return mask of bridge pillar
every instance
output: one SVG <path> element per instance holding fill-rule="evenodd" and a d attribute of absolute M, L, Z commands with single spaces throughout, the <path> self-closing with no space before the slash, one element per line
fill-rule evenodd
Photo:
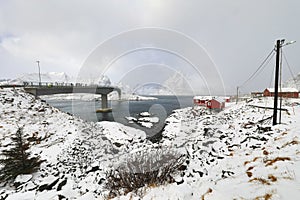
<path fill-rule="evenodd" d="M 108 105 L 107 94 L 101 94 L 101 99 L 102 109 L 107 109 L 108 107 Z"/>
<path fill-rule="evenodd" d="M 111 108 L 108 108 L 108 101 L 107 94 L 101 94 L 101 107 L 102 105 L 101 109 L 96 110 L 96 112 L 104 113 L 109 112 L 113 111 L 112 110 Z"/>
<path fill-rule="evenodd" d="M 35 88 L 30 87 L 26 88 L 26 86 L 24 89 L 26 92 L 31 94 L 35 96 L 36 98 L 37 96 L 37 89 Z"/>

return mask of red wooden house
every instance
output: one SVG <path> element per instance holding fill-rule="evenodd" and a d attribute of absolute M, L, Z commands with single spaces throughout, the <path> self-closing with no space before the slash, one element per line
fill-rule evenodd
<path fill-rule="evenodd" d="M 214 98 L 210 96 L 195 96 L 193 99 L 194 105 L 202 106 L 206 106 L 207 101 L 211 100 L 212 99 Z"/>
<path fill-rule="evenodd" d="M 207 100 L 206 106 L 207 108 L 212 109 L 219 109 L 221 110 L 225 108 L 225 102 L 224 98 L 217 97 L 219 98 L 214 98 L 208 101 Z"/>
<path fill-rule="evenodd" d="M 279 87 L 278 91 L 278 95 L 279 97 L 292 98 L 299 98 L 299 91 L 297 89 L 293 88 L 282 88 L 280 89 Z M 275 90 L 274 88 L 266 88 L 263 93 L 263 96 L 271 97 L 274 96 Z"/>

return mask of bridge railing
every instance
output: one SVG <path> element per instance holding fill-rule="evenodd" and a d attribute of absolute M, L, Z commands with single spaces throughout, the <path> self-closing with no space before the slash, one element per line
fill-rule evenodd
<path fill-rule="evenodd" d="M 23 82 L 23 85 L 26 87 L 75 87 L 73 86 L 78 87 L 89 87 L 92 86 L 87 84 L 81 83 L 72 83 L 56 82 Z"/>

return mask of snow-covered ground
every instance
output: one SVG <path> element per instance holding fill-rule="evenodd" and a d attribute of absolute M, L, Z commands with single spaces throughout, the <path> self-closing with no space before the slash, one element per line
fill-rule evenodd
<path fill-rule="evenodd" d="M 287 111 L 282 112 L 282 124 L 271 127 L 272 119 L 272 110 L 258 107 L 272 106 L 272 98 L 255 99 L 249 103 L 241 102 L 237 105 L 232 104 L 220 113 L 214 113 L 200 107 L 180 109 L 167 118 L 161 141 L 157 144 L 148 141 L 143 131 L 127 127 L 116 122 L 85 122 L 75 117 L 62 112 L 37 99 L 21 90 L 5 89 L 0 89 L 0 152 L 5 149 L 11 141 L 10 137 L 20 126 L 24 126 L 24 133 L 27 140 L 31 138 L 31 151 L 46 161 L 41 165 L 40 170 L 31 175 L 17 177 L 19 185 L 16 189 L 12 184 L 0 185 L 0 199 L 5 198 L 9 200 L 24 199 L 60 199 L 64 197 L 71 199 L 105 199 L 108 192 L 105 186 L 105 172 L 124 160 L 131 153 L 146 149 L 150 150 L 165 147 L 173 149 L 186 155 L 184 170 L 174 176 L 175 182 L 171 184 L 159 186 L 146 186 L 137 194 L 131 192 L 124 196 L 116 197 L 116 199 L 261 199 L 297 199 L 300 194 L 300 152 L 299 147 L 300 117 L 300 99 L 283 100 L 283 106 Z"/>

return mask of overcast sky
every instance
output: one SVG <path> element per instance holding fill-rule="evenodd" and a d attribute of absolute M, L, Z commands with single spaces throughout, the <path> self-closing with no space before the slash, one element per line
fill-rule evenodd
<path fill-rule="evenodd" d="M 42 73 L 49 72 L 64 72 L 75 77 L 82 72 L 82 68 L 89 67 L 89 62 L 103 68 L 103 59 L 107 59 L 105 63 L 106 71 L 113 82 L 119 82 L 130 70 L 132 77 L 143 77 L 139 72 L 144 70 L 133 70 L 140 66 L 144 67 L 148 78 L 152 76 L 157 78 L 159 74 L 157 66 L 168 66 L 161 70 L 164 78 L 166 69 L 173 69 L 167 73 L 179 72 L 185 74 L 194 74 L 192 70 L 187 69 L 193 65 L 197 65 L 199 77 L 206 85 L 216 81 L 208 73 L 220 73 L 215 77 L 221 77 L 226 93 L 233 93 L 236 87 L 244 82 L 257 68 L 274 46 L 276 39 L 295 40 L 299 42 L 283 48 L 291 69 L 295 74 L 300 72 L 300 0 L 253 0 L 249 1 L 235 0 L 205 0 L 151 0 L 147 1 L 139 0 L 100 1 L 52 0 L 45 1 L 35 0 L 18 1 L 10 0 L 0 0 L 0 78 L 14 78 L 21 74 L 37 72 L 36 60 L 40 60 Z M 149 32 L 149 40 L 143 38 L 138 45 L 127 45 L 135 42 L 132 38 L 124 44 L 124 40 L 117 40 L 123 35 L 133 30 L 140 30 L 144 28 L 169 31 L 172 39 L 168 44 L 163 42 L 161 37 L 161 45 Z M 270 86 L 272 79 L 272 69 L 275 64 L 274 58 L 262 74 L 241 89 L 242 91 L 259 90 Z M 283 80 L 291 76 L 286 65 L 283 61 Z M 91 58 L 95 51 L 97 58 L 101 57 L 102 62 L 92 63 Z M 120 67 L 127 65 L 126 71 L 120 76 Z M 134 48 L 149 48 L 156 48 L 133 52 Z M 200 68 L 201 61 L 195 61 L 197 53 L 204 63 Z M 145 66 L 152 66 L 154 70 L 153 74 Z M 139 31 L 130 34 L 139 38 Z M 188 75 L 188 81 L 197 78 Z M 194 48 L 192 44 L 197 44 L 199 48 Z M 110 50 L 105 51 L 104 45 Z M 172 42 L 177 44 L 168 46 Z M 133 51 L 126 55 L 126 51 Z"/>

